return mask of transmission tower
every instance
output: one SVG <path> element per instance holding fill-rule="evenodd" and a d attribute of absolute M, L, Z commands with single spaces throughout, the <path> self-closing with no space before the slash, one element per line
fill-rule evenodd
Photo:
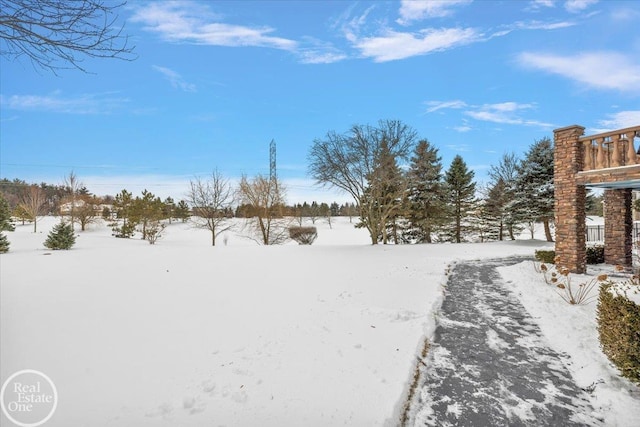
<path fill-rule="evenodd" d="M 277 184 L 276 160 L 276 144 L 274 140 L 272 139 L 270 143 L 270 181 Z"/>

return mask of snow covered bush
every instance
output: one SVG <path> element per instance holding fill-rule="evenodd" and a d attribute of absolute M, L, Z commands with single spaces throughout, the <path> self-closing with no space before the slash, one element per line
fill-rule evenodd
<path fill-rule="evenodd" d="M 49 249 L 58 250 L 69 250 L 75 243 L 75 236 L 72 224 L 62 221 L 52 229 L 43 245 Z"/>
<path fill-rule="evenodd" d="M 640 291 L 638 277 L 634 278 L 622 284 L 610 282 L 600 288 L 597 311 L 597 321 L 600 344 L 603 351 L 608 358 L 620 371 L 622 376 L 640 384 L 640 306 L 631 300 L 629 292 L 633 292 L 635 297 Z M 640 300 L 639 296 L 636 300 Z"/>
<path fill-rule="evenodd" d="M 316 227 L 289 227 L 289 235 L 291 239 L 297 242 L 301 245 L 310 245 L 314 242 L 317 237 L 317 231 Z"/>

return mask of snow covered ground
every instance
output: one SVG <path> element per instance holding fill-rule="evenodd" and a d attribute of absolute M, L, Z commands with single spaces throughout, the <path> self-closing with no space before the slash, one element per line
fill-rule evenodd
<path fill-rule="evenodd" d="M 447 266 L 457 260 L 532 254 L 536 248 L 549 247 L 546 242 L 525 240 L 501 243 L 370 246 L 366 230 L 354 229 L 347 218 L 334 218 L 331 229 L 325 221 L 317 221 L 319 236 L 314 246 L 260 246 L 234 232 L 219 240 L 219 246 L 211 247 L 209 233 L 186 224 L 172 224 L 154 247 L 138 239 L 114 239 L 105 225 L 94 225 L 80 235 L 71 251 L 48 251 L 41 245 L 56 219 L 47 217 L 39 223 L 36 235 L 28 224 L 8 234 L 12 252 L 0 256 L 0 375 L 3 380 L 21 369 L 36 369 L 48 375 L 57 386 L 60 404 L 47 426 L 144 426 L 259 425 L 263 426 L 396 425 L 423 341 L 433 333 L 433 313 L 440 305 Z M 551 342 L 569 354 L 567 361 L 577 368 L 597 356 L 597 337 L 581 341 L 593 324 L 593 307 L 569 307 L 536 277 L 529 262 L 504 270 L 527 306 L 540 320 L 546 335 L 549 325 Z M 609 418 L 624 426 L 630 414 L 640 418 L 639 393 L 632 397 L 629 383 L 618 379 L 601 355 L 589 375 L 576 377 L 586 385 L 603 378 L 607 388 L 599 382 L 594 392 L 602 411 L 619 411 Z M 563 342 L 553 336 L 578 337 Z M 565 325 L 566 333 L 559 333 L 558 324 Z"/>

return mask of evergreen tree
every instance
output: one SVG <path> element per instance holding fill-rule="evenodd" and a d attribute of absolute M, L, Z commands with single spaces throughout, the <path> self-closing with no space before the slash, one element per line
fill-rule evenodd
<path fill-rule="evenodd" d="M 53 250 L 69 250 L 75 243 L 75 236 L 73 226 L 69 223 L 62 221 L 54 227 L 49 234 L 43 246 Z"/>
<path fill-rule="evenodd" d="M 174 213 L 176 208 L 176 205 L 174 201 L 171 197 L 167 197 L 163 203 L 162 211 L 163 213 L 163 219 L 168 219 L 170 225 L 172 222 L 172 218 L 174 217 Z"/>
<path fill-rule="evenodd" d="M 10 244 L 7 238 L 3 231 L 14 231 L 15 227 L 11 220 L 11 213 L 9 205 L 4 197 L 0 192 L 0 253 L 7 253 L 9 250 Z"/>
<path fill-rule="evenodd" d="M 518 222 L 517 211 L 516 213 L 514 202 L 516 195 L 516 183 L 518 175 L 518 168 L 519 162 L 515 154 L 511 153 L 505 153 L 502 157 L 497 165 L 492 165 L 488 173 L 491 179 L 489 193 L 488 192 L 489 215 L 500 218 L 498 238 L 503 241 L 506 230 L 511 240 L 515 240 L 516 233 L 522 232 L 522 227 Z"/>
<path fill-rule="evenodd" d="M 183 223 L 187 221 L 191 215 L 191 210 L 185 200 L 180 200 L 176 207 L 174 211 L 174 217 L 181 220 Z"/>
<path fill-rule="evenodd" d="M 5 231 L 14 231 L 15 227 L 12 221 L 11 216 L 11 211 L 8 202 L 0 192 L 0 232 Z"/>
<path fill-rule="evenodd" d="M 476 204 L 475 192 L 476 184 L 473 180 L 474 176 L 474 172 L 469 170 L 466 164 L 460 155 L 456 155 L 445 175 L 447 202 L 449 210 L 448 216 L 450 221 L 448 233 L 449 239 L 454 242 L 461 243 L 463 237 L 469 229 L 468 219 Z"/>
<path fill-rule="evenodd" d="M 431 244 L 433 231 L 442 224 L 444 215 L 446 211 L 442 181 L 442 168 L 441 159 L 438 155 L 438 149 L 434 147 L 426 140 L 421 140 L 416 147 L 414 155 L 410 160 L 410 165 L 408 173 L 408 185 L 407 216 L 411 226 L 410 237 L 418 243 L 426 242 Z"/>
<path fill-rule="evenodd" d="M 505 234 L 508 230 L 508 221 L 509 215 L 506 208 L 510 194 L 507 188 L 507 184 L 500 177 L 487 191 L 482 204 L 482 216 L 483 222 L 486 226 L 484 240 L 497 240 L 501 241 L 505 239 Z"/>
<path fill-rule="evenodd" d="M 137 197 L 133 200 L 129 214 L 129 219 L 137 224 L 141 225 L 141 229 L 139 230 L 142 234 L 141 238 L 146 241 L 147 237 L 147 228 L 150 222 L 155 221 L 159 221 L 163 215 L 163 203 L 160 198 L 157 197 L 145 189 L 142 192 L 142 197 Z"/>
<path fill-rule="evenodd" d="M 114 199 L 113 207 L 116 213 L 116 217 L 117 221 L 122 221 L 122 224 L 116 224 L 112 229 L 114 237 L 125 238 L 129 238 L 134 234 L 136 225 L 135 221 L 131 219 L 132 210 L 134 201 L 131 193 L 124 189 Z"/>
<path fill-rule="evenodd" d="M 553 146 L 552 141 L 546 137 L 534 142 L 528 151 L 518 167 L 518 174 L 516 182 L 516 191 L 513 204 L 514 210 L 520 222 L 543 222 L 546 241 L 553 241 L 550 225 L 554 218 L 554 169 Z"/>
<path fill-rule="evenodd" d="M 396 220 L 401 211 L 403 197 L 406 187 L 403 175 L 397 163 L 396 157 L 390 150 L 386 140 L 382 140 L 379 152 L 375 158 L 375 163 L 372 173 L 366 177 L 369 184 L 366 188 L 360 202 L 361 208 L 361 222 L 370 232 L 371 236 L 378 236 L 378 240 L 386 244 L 390 241 L 390 233 L 396 243 L 398 243 L 396 227 Z"/>
<path fill-rule="evenodd" d="M 0 232 L 0 254 L 3 253 L 7 253 L 9 250 L 10 244 L 7 238 L 7 236 L 5 236 L 3 232 Z"/>

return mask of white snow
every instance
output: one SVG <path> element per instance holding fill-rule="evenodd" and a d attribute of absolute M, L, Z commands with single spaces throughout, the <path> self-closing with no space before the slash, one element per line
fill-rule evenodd
<path fill-rule="evenodd" d="M 555 286 L 546 284 L 541 274 L 536 272 L 532 262 L 525 262 L 509 267 L 499 267 L 499 272 L 519 298 L 525 307 L 538 323 L 543 333 L 553 348 L 565 356 L 565 363 L 579 386 L 584 389 L 591 390 L 591 401 L 597 418 L 603 418 L 605 426 L 637 426 L 640 418 L 640 387 L 619 376 L 617 371 L 600 349 L 597 330 L 596 313 L 597 301 L 585 305 L 571 305 L 562 300 L 556 291 Z M 594 279 L 592 275 L 572 275 L 571 279 L 574 287 Z M 592 292 L 596 297 L 599 289 L 595 287 Z M 608 267 L 613 273 L 613 266 Z"/>
<path fill-rule="evenodd" d="M 0 374 L 2 379 L 23 368 L 42 371 L 55 382 L 59 396 L 58 410 L 46 426 L 146 426 L 259 425 L 264 426 L 397 425 L 423 340 L 433 334 L 435 312 L 441 303 L 447 268 L 458 260 L 533 254 L 535 249 L 550 246 L 540 240 L 477 244 L 391 245 L 370 246 L 366 230 L 354 228 L 347 218 L 333 218 L 331 229 L 324 220 L 315 222 L 320 234 L 313 246 L 260 246 L 234 232 L 211 248 L 209 232 L 181 223 L 169 225 L 165 237 L 153 246 L 138 239 L 115 239 L 105 225 L 95 225 L 79 235 L 76 246 L 70 251 L 48 251 L 41 245 L 56 219 L 43 218 L 35 235 L 30 224 L 8 234 L 12 251 L 0 256 Z M 593 330 L 593 308 L 570 308 L 537 277 L 529 263 L 503 269 L 545 331 L 552 325 L 551 344 L 566 346 L 567 360 L 581 384 L 586 386 L 601 379 L 594 393 L 604 418 L 620 425 L 640 414 L 640 398 L 627 381 L 619 379 L 599 350 Z M 487 342 L 498 347 L 503 345 L 492 333 Z M 464 402 L 451 402 L 452 413 Z M 582 313 L 575 319 L 566 313 Z"/>

